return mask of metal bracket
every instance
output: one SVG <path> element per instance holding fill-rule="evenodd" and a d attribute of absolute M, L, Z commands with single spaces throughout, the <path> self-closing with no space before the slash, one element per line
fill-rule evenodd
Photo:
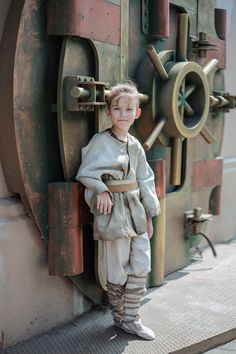
<path fill-rule="evenodd" d="M 149 35 L 149 0 L 142 0 L 142 30 L 144 34 Z"/>
<path fill-rule="evenodd" d="M 185 238 L 189 240 L 191 236 L 196 236 L 200 235 L 204 237 L 208 243 L 212 250 L 214 256 L 216 257 L 217 255 L 213 245 L 211 241 L 203 231 L 203 225 L 204 225 L 206 221 L 208 221 L 212 219 L 212 214 L 202 214 L 202 209 L 199 207 L 193 210 L 185 212 L 184 214 L 184 218 Z"/>
<path fill-rule="evenodd" d="M 105 94 L 107 83 L 96 81 L 95 82 L 93 77 L 75 76 L 69 76 L 64 78 L 64 94 L 65 94 L 67 110 L 70 111 L 94 111 L 95 106 L 102 106 L 106 105 Z"/>
<path fill-rule="evenodd" d="M 202 230 L 203 223 L 212 219 L 212 214 L 202 214 L 202 209 L 199 207 L 193 210 L 185 212 L 184 215 L 184 225 L 185 229 L 189 229 L 188 235 L 191 235 L 198 234 L 203 231 Z"/>
<path fill-rule="evenodd" d="M 218 50 L 218 49 L 217 45 L 211 43 L 208 39 L 207 32 L 203 31 L 201 32 L 199 32 L 199 38 L 195 40 L 193 40 L 193 52 L 198 54 L 199 58 L 206 58 L 207 54 L 207 51 Z"/>

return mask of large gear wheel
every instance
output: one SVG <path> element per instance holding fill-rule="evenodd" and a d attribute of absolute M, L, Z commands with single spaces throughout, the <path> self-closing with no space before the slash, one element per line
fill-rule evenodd
<path fill-rule="evenodd" d="M 146 114 L 152 117 L 152 131 L 144 139 L 144 146 L 145 150 L 149 150 L 156 141 L 165 146 L 171 147 L 171 162 L 170 183 L 175 186 L 181 185 L 182 145 L 183 139 L 191 139 L 200 133 L 207 142 L 212 144 L 214 137 L 205 125 L 208 116 L 210 105 L 210 91 L 208 81 L 208 75 L 217 67 L 218 61 L 213 58 L 203 69 L 199 64 L 187 60 L 187 48 L 188 18 L 188 14 L 179 14 L 178 30 L 176 50 L 162 51 L 158 54 L 154 46 L 150 44 L 147 49 L 147 53 L 153 65 L 156 75 L 154 75 L 152 85 L 152 91 L 150 99 L 149 110 Z"/>

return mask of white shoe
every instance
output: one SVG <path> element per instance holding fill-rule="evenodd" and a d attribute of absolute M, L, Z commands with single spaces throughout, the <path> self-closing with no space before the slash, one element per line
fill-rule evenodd
<path fill-rule="evenodd" d="M 155 335 L 153 331 L 149 328 L 143 325 L 141 321 L 136 321 L 134 322 L 123 322 L 121 328 L 125 331 L 129 333 L 135 334 L 144 339 L 149 340 L 153 340 L 155 339 Z"/>

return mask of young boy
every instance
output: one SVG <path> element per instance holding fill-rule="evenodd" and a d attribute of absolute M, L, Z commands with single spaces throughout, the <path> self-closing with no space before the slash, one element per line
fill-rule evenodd
<path fill-rule="evenodd" d="M 107 288 L 109 301 L 113 309 L 112 313 L 115 325 L 127 332 L 135 334 L 147 340 L 153 340 L 155 336 L 152 330 L 144 326 L 141 321 L 139 315 L 140 302 L 146 291 L 146 278 L 150 268 L 150 239 L 153 233 L 152 218 L 160 213 L 159 202 L 155 190 L 154 175 L 146 160 L 145 152 L 138 140 L 128 133 L 130 127 L 142 112 L 139 106 L 138 92 L 136 86 L 130 82 L 115 85 L 111 90 L 107 107 L 107 114 L 111 121 L 111 128 L 94 135 L 88 145 L 82 149 L 82 162 L 76 177 L 85 187 L 85 198 L 94 216 L 94 238 L 102 243 L 102 253 L 104 268 L 107 279 Z"/>

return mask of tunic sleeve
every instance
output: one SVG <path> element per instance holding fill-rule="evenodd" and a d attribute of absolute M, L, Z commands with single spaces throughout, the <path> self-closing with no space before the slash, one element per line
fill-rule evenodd
<path fill-rule="evenodd" d="M 149 217 L 153 217 L 160 214 L 160 205 L 156 192 L 154 178 L 154 174 L 147 161 L 145 153 L 142 147 L 140 146 L 136 176 L 137 176 L 137 180 L 139 184 L 140 192 L 140 198 L 143 205 L 146 211 L 147 216 Z"/>
<path fill-rule="evenodd" d="M 99 193 L 106 191 L 111 195 L 108 188 L 102 180 L 103 170 L 101 166 L 103 165 L 102 157 L 98 154 L 99 148 L 99 142 L 95 135 L 87 146 L 82 149 L 82 161 L 76 176 L 75 179 L 81 182 L 86 188 L 85 193 L 85 197 L 86 201 L 90 207 L 92 212 L 94 212 L 94 205 L 95 199 Z"/>

